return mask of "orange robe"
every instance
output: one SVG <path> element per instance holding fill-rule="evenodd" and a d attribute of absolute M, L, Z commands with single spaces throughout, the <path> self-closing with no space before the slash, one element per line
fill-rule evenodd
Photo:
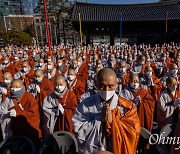
<path fill-rule="evenodd" d="M 57 120 L 56 122 L 54 131 L 67 131 L 73 133 L 73 130 L 72 119 L 77 106 L 77 100 L 75 95 L 73 91 L 67 90 L 67 91 L 64 95 L 62 99 L 58 99 L 58 102 L 63 106 L 64 110 L 63 116 L 61 113 Z"/>
<path fill-rule="evenodd" d="M 132 91 L 132 93 L 135 99 L 138 95 L 139 96 L 141 97 L 141 101 L 138 105 L 137 107 L 137 111 L 141 125 L 141 127 L 143 127 L 147 129 L 147 130 L 151 132 L 151 130 L 153 126 L 153 118 L 154 112 L 155 102 L 153 98 L 148 92 L 148 91 L 142 88 L 140 88 L 135 92 Z"/>
<path fill-rule="evenodd" d="M 88 78 L 88 65 L 85 63 L 83 63 L 80 67 L 78 71 L 78 77 L 77 75 L 78 80 L 80 80 L 84 85 L 85 86 L 87 82 Z"/>
<path fill-rule="evenodd" d="M 34 61 L 29 55 L 27 61 L 32 69 L 33 67 L 34 69 Z"/>
<path fill-rule="evenodd" d="M 10 64 L 10 65 L 4 68 L 3 71 L 4 72 L 9 72 L 13 75 L 15 75 L 17 72 L 16 73 L 15 68 L 13 64 Z"/>
<path fill-rule="evenodd" d="M 122 106 L 128 109 L 127 113 L 126 113 L 122 118 L 121 113 L 118 107 L 112 110 L 112 115 L 113 119 L 112 124 L 108 124 L 110 123 L 106 121 L 106 128 L 107 134 L 112 135 L 112 139 L 113 151 L 111 151 L 115 154 L 136 154 L 136 150 L 140 134 L 140 130 L 141 130 L 139 119 L 135 108 L 132 102 L 123 98 L 119 97 L 118 101 L 118 105 L 121 106 Z"/>
<path fill-rule="evenodd" d="M 17 60 L 19 61 L 13 62 L 15 69 L 16 72 L 19 72 L 22 68 L 22 60 Z"/>
<path fill-rule="evenodd" d="M 4 82 L 3 81 L 3 73 L 0 69 L 0 83 Z"/>
<path fill-rule="evenodd" d="M 80 102 L 80 100 L 81 96 L 85 93 L 85 89 L 84 85 L 81 81 L 76 78 L 71 84 L 70 86 L 69 84 L 69 89 L 72 91 L 73 90 L 77 98 L 77 101 Z"/>
<path fill-rule="evenodd" d="M 119 80 L 121 81 L 118 81 L 122 84 L 123 88 L 127 87 L 129 83 L 130 72 L 126 72 L 126 73 L 122 79 L 120 76 Z"/>
<path fill-rule="evenodd" d="M 13 101 L 15 105 L 15 106 L 12 108 L 16 110 L 17 117 L 16 115 L 16 117 L 12 119 L 12 123 L 11 127 L 13 134 L 13 136 L 26 136 L 33 140 L 31 141 L 38 142 L 42 135 L 40 128 L 40 117 L 38 104 L 34 97 L 29 93 L 27 92 L 25 92 L 22 97 L 18 100 L 18 102 Z M 22 109 L 19 105 L 20 102 L 22 106 Z"/>
<path fill-rule="evenodd" d="M 151 88 L 152 87 L 148 88 L 149 95 L 150 93 L 151 97 L 152 95 L 153 97 L 157 103 L 159 96 L 161 93 L 163 87 L 162 83 L 157 77 L 153 75 L 152 77 L 154 84 L 155 85 Z"/>
<path fill-rule="evenodd" d="M 46 96 L 53 92 L 54 88 L 53 84 L 47 79 L 48 78 L 43 77 L 42 81 L 39 85 L 40 89 L 41 89 L 40 94 L 37 95 L 36 98 L 40 107 L 42 107 L 43 103 L 44 100 Z"/>
<path fill-rule="evenodd" d="M 25 88 L 27 89 L 30 84 L 34 79 L 34 70 L 32 69 L 28 72 L 30 73 L 28 73 L 23 77 L 21 78 L 24 80 Z"/>
<path fill-rule="evenodd" d="M 50 80 L 52 85 L 54 85 L 54 82 L 56 77 L 61 75 L 61 74 L 57 69 L 55 74 L 56 75 L 48 80 Z"/>

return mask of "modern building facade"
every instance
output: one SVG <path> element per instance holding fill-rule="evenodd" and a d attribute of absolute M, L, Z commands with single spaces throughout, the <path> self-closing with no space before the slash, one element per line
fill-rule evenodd
<path fill-rule="evenodd" d="M 0 17 L 0 23 L 1 21 L 0 27 L 0 31 L 14 30 L 19 31 L 25 31 L 31 34 L 31 35 L 35 35 L 33 34 L 34 28 L 34 17 L 31 15 L 8 15 L 10 16 L 6 16 Z"/>
<path fill-rule="evenodd" d="M 166 1 L 157 3 L 141 4 L 116 5 L 98 4 L 82 3 L 76 2 L 73 9 L 72 16 L 73 27 L 74 27 L 76 31 L 79 31 L 79 22 L 78 13 L 81 13 L 82 29 L 83 33 L 86 38 L 86 44 L 92 43 L 98 40 L 102 40 L 111 44 L 112 45 L 119 41 L 121 31 L 123 39 L 130 43 L 152 43 L 158 42 L 160 43 L 172 41 L 180 42 L 180 0 L 174 0 L 172 1 Z M 122 30 L 120 30 L 120 23 L 122 23 Z M 167 28 L 167 33 L 165 32 Z"/>
<path fill-rule="evenodd" d="M 11 14 L 14 15 L 22 15 L 23 13 L 23 7 L 21 1 L 22 0 L 0 0 L 0 16 L 7 16 Z"/>

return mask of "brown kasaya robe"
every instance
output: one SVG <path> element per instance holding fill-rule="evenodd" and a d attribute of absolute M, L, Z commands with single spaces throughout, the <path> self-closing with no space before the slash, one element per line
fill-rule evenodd
<path fill-rule="evenodd" d="M 17 100 L 13 99 L 15 106 L 12 108 L 16 110 L 16 112 L 17 116 L 14 118 L 12 118 L 12 122 L 11 127 L 13 135 L 14 136 L 26 136 L 33 140 L 31 141 L 38 142 L 41 137 L 42 137 L 42 133 L 40 129 L 40 120 L 39 107 L 37 102 L 33 96 L 30 93 L 26 92 L 25 92 L 22 97 Z M 21 104 L 22 107 L 21 108 L 19 104 Z"/>

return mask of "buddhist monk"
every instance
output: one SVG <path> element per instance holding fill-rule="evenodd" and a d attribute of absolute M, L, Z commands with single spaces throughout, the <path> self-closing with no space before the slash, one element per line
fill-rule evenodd
<path fill-rule="evenodd" d="M 153 125 L 153 120 L 155 104 L 155 100 L 153 98 L 148 92 L 148 91 L 141 87 L 140 88 L 140 83 L 139 78 L 137 74 L 132 74 L 129 79 L 129 85 L 127 88 L 123 89 L 119 96 L 121 96 L 129 100 L 133 101 L 134 104 L 137 108 L 137 112 L 140 120 L 141 126 L 142 127 L 146 128 L 147 130 L 151 132 Z M 146 149 L 150 148 L 149 147 L 149 145 L 143 145 L 142 147 Z"/>
<path fill-rule="evenodd" d="M 165 76 L 164 75 L 162 79 L 161 80 L 161 81 L 163 84 L 164 88 L 166 88 L 166 79 L 170 77 L 174 77 L 176 80 L 178 84 L 178 90 L 180 90 L 180 75 L 178 73 L 178 66 L 174 63 L 173 63 L 169 66 L 169 70 Z"/>
<path fill-rule="evenodd" d="M 170 77 L 166 79 L 167 90 L 166 88 L 161 94 L 159 98 L 158 105 L 157 103 L 158 115 L 157 114 L 158 122 L 158 127 L 160 131 L 161 129 L 161 128 L 167 124 L 170 124 L 177 123 L 177 117 L 178 117 L 175 111 L 177 109 L 179 109 L 180 103 L 180 95 L 178 90 L 177 92 L 177 86 L 178 84 L 175 78 L 174 77 Z"/>
<path fill-rule="evenodd" d="M 84 84 L 79 80 L 78 81 L 76 73 L 74 69 L 69 69 L 67 73 L 67 79 L 68 87 L 72 92 L 73 90 L 77 98 L 77 101 L 80 102 L 80 99 L 83 94 L 84 94 L 85 90 Z"/>
<path fill-rule="evenodd" d="M 58 59 L 57 62 L 57 69 L 60 73 L 60 74 L 64 76 L 64 75 L 68 69 L 64 63 L 65 62 L 61 59 Z"/>
<path fill-rule="evenodd" d="M 34 74 L 35 78 L 29 86 L 27 91 L 31 93 L 36 99 L 37 100 L 40 107 L 42 107 L 43 103 L 45 97 L 54 91 L 54 87 L 50 81 L 45 77 L 42 70 L 41 69 L 37 69 Z"/>
<path fill-rule="evenodd" d="M 87 66 L 86 62 L 83 62 L 82 57 L 80 57 L 77 59 L 78 63 L 78 74 L 77 72 L 78 76 L 78 79 L 82 81 L 84 84 L 85 87 L 88 79 L 88 64 Z"/>
<path fill-rule="evenodd" d="M 21 70 L 22 68 L 22 58 L 21 60 L 17 54 L 15 54 L 14 57 L 13 64 L 15 68 L 16 73 L 17 72 Z"/>
<path fill-rule="evenodd" d="M 125 61 L 121 61 L 119 64 L 118 73 L 117 78 L 118 76 L 118 92 L 119 92 L 123 91 L 121 90 L 128 86 L 130 73 L 127 71 L 127 65 Z"/>
<path fill-rule="evenodd" d="M 27 61 L 24 61 L 22 64 L 22 70 L 18 72 L 14 75 L 14 79 L 19 79 L 23 80 L 24 83 L 25 85 L 26 90 L 32 81 L 33 81 L 34 77 L 34 70 L 32 69 Z"/>
<path fill-rule="evenodd" d="M 153 70 L 151 66 L 146 66 L 144 71 L 144 75 L 140 78 L 140 83 L 141 87 L 142 87 L 148 91 L 155 100 L 157 103 L 160 94 L 163 87 L 161 82 L 155 75 Z"/>
<path fill-rule="evenodd" d="M 137 61 L 130 70 L 132 70 L 130 71 L 134 74 L 142 75 L 144 72 L 144 70 L 147 64 L 145 63 L 146 57 L 144 55 L 140 55 L 137 60 Z"/>
<path fill-rule="evenodd" d="M 34 68 L 34 62 L 31 56 L 28 56 L 27 52 L 24 52 L 23 55 L 22 59 L 23 61 L 27 61 L 30 65 L 31 68 Z"/>
<path fill-rule="evenodd" d="M 11 84 L 13 80 L 13 77 L 11 73 L 9 72 L 5 72 L 3 75 L 3 82 L 0 86 L 1 95 L 0 93 L 1 97 L 0 99 L 2 100 L 0 102 L 2 103 L 6 98 L 6 97 L 10 96 L 10 90 Z"/>
<path fill-rule="evenodd" d="M 112 69 L 108 68 L 103 68 L 98 72 L 97 77 L 97 83 L 98 93 L 87 98 L 80 103 L 77 109 L 73 118 L 73 122 L 74 130 L 78 143 L 79 153 L 82 154 L 86 153 L 89 154 L 95 152 L 99 150 L 107 150 L 112 152 L 115 154 L 135 154 L 138 140 L 140 133 L 140 124 L 138 116 L 135 108 L 132 102 L 125 99 L 116 95 L 115 91 L 117 84 L 117 78 L 115 73 Z"/>
<path fill-rule="evenodd" d="M 38 143 L 40 138 L 41 138 L 40 121 L 40 117 L 38 105 L 37 101 L 35 99 L 30 93 L 26 92 L 25 87 L 22 80 L 15 80 L 12 82 L 11 89 L 11 94 L 10 96 L 6 98 L 4 102 L 0 104 L 0 113 L 3 118 L 4 124 L 2 121 L 1 127 L 4 128 L 3 134 L 4 138 L 6 138 L 12 135 L 13 136 L 26 136 L 30 138 L 33 142 Z M 7 122 L 6 120 L 8 120 L 8 124 Z"/>
<path fill-rule="evenodd" d="M 46 72 L 47 68 L 46 64 L 44 63 L 44 59 L 42 58 L 40 58 L 38 62 L 39 64 L 36 68 L 36 69 L 40 69 L 44 71 L 42 72 Z"/>
<path fill-rule="evenodd" d="M 113 69 L 114 70 L 115 70 L 117 65 L 116 61 L 115 56 L 114 54 L 110 54 L 108 58 L 108 62 L 106 63 L 108 63 L 108 67 Z"/>
<path fill-rule="evenodd" d="M 11 63 L 10 64 L 10 59 L 7 57 L 5 57 L 3 62 L 2 65 L 2 71 L 5 72 L 9 72 L 13 75 L 16 73 L 14 65 Z"/>
<path fill-rule="evenodd" d="M 67 87 L 67 83 L 64 77 L 62 76 L 57 76 L 55 80 L 55 88 L 54 92 L 47 96 L 44 101 L 43 105 L 43 109 L 45 117 L 45 119 L 46 119 L 44 124 L 45 132 L 45 136 L 49 134 L 51 134 L 56 131 L 67 131 L 72 133 L 73 131 L 72 122 L 72 118 L 74 114 L 75 110 L 77 106 L 77 102 L 76 97 L 73 91 L 70 91 Z"/>
<path fill-rule="evenodd" d="M 119 94 L 126 99 L 132 100 L 135 106 L 137 106 L 137 110 L 141 124 L 141 127 L 143 127 L 151 131 L 152 127 L 153 120 L 154 108 L 155 102 L 153 98 L 148 92 L 148 91 L 141 87 L 140 86 L 140 81 L 138 75 L 134 74 L 131 74 L 129 80 L 129 86 L 121 91 L 123 92 Z"/>
<path fill-rule="evenodd" d="M 48 61 L 47 66 L 47 70 L 44 74 L 46 78 L 48 78 L 51 82 L 52 85 L 54 85 L 54 81 L 57 75 L 58 77 L 60 74 L 59 70 L 58 72 L 57 69 L 55 67 L 55 63 L 52 61 Z"/>

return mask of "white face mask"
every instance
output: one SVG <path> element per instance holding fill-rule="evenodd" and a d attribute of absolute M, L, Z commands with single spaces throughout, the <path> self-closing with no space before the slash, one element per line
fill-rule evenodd
<path fill-rule="evenodd" d="M 5 59 L 4 64 L 8 64 L 10 62 L 6 60 Z"/>
<path fill-rule="evenodd" d="M 52 61 L 49 57 L 48 59 L 48 62 Z"/>
<path fill-rule="evenodd" d="M 26 72 L 30 71 L 29 70 L 29 68 L 23 67 L 23 71 Z"/>
<path fill-rule="evenodd" d="M 22 89 L 20 88 L 11 88 L 10 90 L 14 92 L 20 91 Z"/>
<path fill-rule="evenodd" d="M 153 73 L 151 72 L 147 72 L 146 75 L 148 78 L 151 78 Z"/>
<path fill-rule="evenodd" d="M 56 90 L 61 93 L 63 92 L 66 87 L 67 86 L 56 86 Z"/>
<path fill-rule="evenodd" d="M 81 64 L 81 62 L 78 62 L 78 66 L 82 65 Z"/>
<path fill-rule="evenodd" d="M 11 83 L 11 80 L 6 80 L 5 78 L 4 82 L 7 86 L 8 85 Z"/>
<path fill-rule="evenodd" d="M 14 60 L 17 61 L 20 59 L 18 57 L 14 57 Z"/>
<path fill-rule="evenodd" d="M 143 61 L 138 62 L 142 65 L 146 62 Z"/>
<path fill-rule="evenodd" d="M 136 91 L 139 87 L 139 83 L 130 83 L 131 88 L 135 89 Z"/>
<path fill-rule="evenodd" d="M 61 66 L 62 66 L 63 63 L 58 63 L 59 68 Z"/>
<path fill-rule="evenodd" d="M 123 74 L 126 72 L 126 68 L 120 68 L 120 73 L 124 73 Z"/>
<path fill-rule="evenodd" d="M 172 92 L 176 91 L 177 87 L 178 86 L 174 86 L 169 88 L 171 92 Z"/>
<path fill-rule="evenodd" d="M 39 84 L 40 83 L 42 82 L 42 78 L 36 78 L 36 80 Z"/>
<path fill-rule="evenodd" d="M 101 98 L 106 101 L 108 101 L 114 96 L 115 92 L 115 90 L 111 91 L 107 91 L 99 90 L 98 93 Z"/>
<path fill-rule="evenodd" d="M 73 81 L 75 78 L 75 76 L 71 75 L 69 75 L 68 78 L 68 80 Z"/>
<path fill-rule="evenodd" d="M 48 65 L 47 68 L 49 70 L 51 70 L 52 69 L 52 65 Z"/>
<path fill-rule="evenodd" d="M 100 68 L 102 67 L 102 64 L 99 64 L 97 65 L 99 69 Z"/>
<path fill-rule="evenodd" d="M 176 76 L 178 72 L 178 70 L 177 69 L 173 69 L 172 71 L 171 69 L 171 74 Z"/>
<path fill-rule="evenodd" d="M 39 66 L 43 66 L 43 63 L 39 63 Z"/>

